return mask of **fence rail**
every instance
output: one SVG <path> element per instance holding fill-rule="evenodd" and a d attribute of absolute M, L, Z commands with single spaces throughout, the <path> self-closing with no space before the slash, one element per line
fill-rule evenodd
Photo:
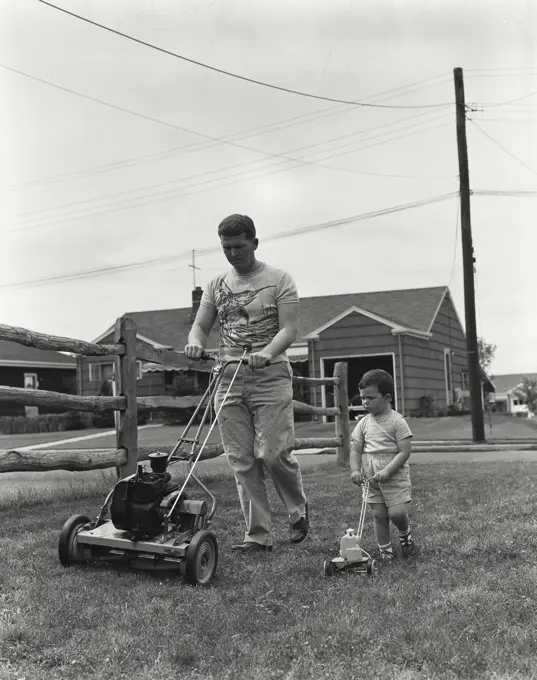
<path fill-rule="evenodd" d="M 53 391 L 39 390 L 0 386 L 0 402 L 8 402 L 21 405 L 41 406 L 53 408 L 64 408 L 70 410 L 97 412 L 113 411 L 117 410 L 122 411 L 126 410 L 127 399 L 123 396 L 112 397 L 100 396 L 86 396 L 72 395 Z"/>
<path fill-rule="evenodd" d="M 186 363 L 190 363 L 194 366 L 194 362 L 187 360 L 183 354 L 173 350 L 162 348 L 155 348 L 145 344 L 138 342 L 136 344 L 136 358 L 140 360 L 161 364 L 168 367 L 184 369 Z"/>
<path fill-rule="evenodd" d="M 163 396 L 137 397 L 137 359 L 172 367 L 185 368 L 185 355 L 171 349 L 151 347 L 137 341 L 137 330 L 134 321 L 127 317 L 121 317 L 116 322 L 114 330 L 114 343 L 102 345 L 74 339 L 43 334 L 21 328 L 0 324 L 0 339 L 6 340 L 41 349 L 63 351 L 89 356 L 115 356 L 118 368 L 116 379 L 118 396 L 81 396 L 41 390 L 24 389 L 13 387 L 0 387 L 0 402 L 95 412 L 117 411 L 116 436 L 116 449 L 74 449 L 6 450 L 0 451 L 0 472 L 13 472 L 59 470 L 79 471 L 116 467 L 120 477 L 135 472 L 137 461 L 146 459 L 155 448 L 138 446 L 137 411 L 145 410 L 165 411 L 196 407 L 201 397 L 190 396 L 180 397 Z M 313 438 L 297 438 L 294 443 L 294 450 L 317 448 L 336 448 L 338 465 L 347 465 L 350 453 L 348 408 L 347 367 L 345 363 L 339 362 L 335 364 L 333 376 L 320 378 L 292 377 L 295 384 L 314 386 L 332 386 L 334 390 L 334 407 L 320 407 L 293 400 L 293 413 L 330 416 L 335 418 L 335 437 Z M 222 455 L 224 451 L 222 444 L 211 444 L 205 447 L 201 459 L 206 460 Z"/>
<path fill-rule="evenodd" d="M 301 384 L 313 386 L 332 385 L 338 385 L 340 380 L 339 376 L 337 375 L 331 377 L 315 378 L 299 376 L 293 376 L 293 382 L 297 384 Z"/>
<path fill-rule="evenodd" d="M 127 449 L 118 449 L 80 449 L 0 450 L 0 473 L 15 472 L 32 472 L 61 470 L 74 471 L 86 471 L 124 466 L 127 461 Z M 340 437 L 327 437 L 325 438 L 297 438 L 294 442 L 294 450 L 317 449 L 336 449 L 340 447 L 342 442 Z M 209 444 L 204 449 L 200 457 L 201 461 L 211 460 L 220 456 L 225 452 L 222 444 Z M 150 454 L 170 447 L 144 447 L 137 450 L 137 461 L 147 460 Z"/>
<path fill-rule="evenodd" d="M 0 450 L 0 472 L 19 472 L 63 470 L 72 471 L 85 471 L 115 467 L 121 467 L 127 463 L 127 451 L 123 449 L 42 449 L 38 450 Z"/>
<path fill-rule="evenodd" d="M 53 336 L 32 331 L 27 329 L 0 324 L 0 339 L 19 343 L 23 345 L 45 350 L 52 350 L 91 356 L 119 355 L 125 352 L 125 348 L 122 344 L 104 345 L 89 342 L 60 336 Z"/>

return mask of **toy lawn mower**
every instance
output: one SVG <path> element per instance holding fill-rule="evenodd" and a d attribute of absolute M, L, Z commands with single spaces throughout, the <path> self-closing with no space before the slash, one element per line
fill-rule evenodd
<path fill-rule="evenodd" d="M 75 515 L 68 519 L 60 533 L 58 550 L 61 564 L 65 567 L 88 562 L 120 563 L 132 567 L 148 568 L 157 571 L 165 570 L 180 573 L 188 583 L 206 585 L 213 577 L 217 568 L 218 550 L 216 536 L 208 528 L 216 509 L 216 498 L 193 472 L 199 460 L 239 370 L 240 364 L 246 362 L 246 349 L 241 358 L 216 365 L 212 368 L 208 387 L 171 453 L 156 452 L 149 455 L 150 470 L 143 463 L 139 463 L 136 473 L 118 481 L 107 497 L 96 520 L 92 521 L 84 515 Z M 201 432 L 212 410 L 212 400 L 226 368 L 230 363 L 237 366 L 219 409 L 211 423 L 203 443 L 199 446 Z M 181 488 L 172 479 L 167 467 L 181 461 L 188 461 L 188 472 Z M 190 478 L 210 497 L 211 506 L 204 500 L 192 500 L 183 492 Z M 204 410 L 194 439 L 188 439 L 187 434 L 202 408 Z M 185 444 L 191 444 L 190 453 L 180 451 Z M 202 360 L 215 359 L 210 355 L 204 354 Z"/>
<path fill-rule="evenodd" d="M 369 575 L 371 577 L 377 577 L 380 571 L 380 562 L 367 553 L 362 546 L 362 537 L 367 505 L 367 498 L 369 486 L 369 480 L 365 480 L 362 489 L 362 502 L 358 527 L 356 533 L 351 527 L 347 530 L 345 535 L 341 538 L 340 545 L 340 555 L 328 561 L 324 561 L 323 570 L 325 576 L 332 576 L 342 571 L 349 570 Z"/>

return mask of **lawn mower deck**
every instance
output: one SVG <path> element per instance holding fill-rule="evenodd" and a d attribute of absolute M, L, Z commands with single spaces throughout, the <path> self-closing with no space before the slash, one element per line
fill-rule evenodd
<path fill-rule="evenodd" d="M 87 563 L 117 563 L 131 567 L 142 567 L 147 569 L 175 571 L 183 576 L 188 583 L 205 585 L 214 577 L 218 560 L 218 547 L 216 537 L 208 528 L 216 508 L 216 498 L 194 473 L 194 469 L 216 423 L 222 404 L 211 424 L 203 443 L 199 446 L 201 431 L 212 409 L 212 399 L 223 374 L 223 369 L 229 364 L 241 364 L 244 360 L 244 354 L 242 359 L 227 362 L 212 369 L 208 387 L 179 440 L 170 453 L 156 452 L 149 455 L 150 470 L 145 463 L 139 463 L 135 474 L 119 480 L 108 495 L 96 520 L 92 522 L 86 515 L 75 515 L 68 519 L 60 534 L 58 548 L 60 562 L 65 566 Z M 172 478 L 167 465 L 188 460 L 189 470 L 181 488 Z M 185 493 L 185 487 L 190 479 L 211 498 L 211 506 L 204 500 L 190 500 Z M 187 439 L 187 433 L 204 405 L 204 410 L 194 439 Z M 186 443 L 191 444 L 191 453 L 187 456 L 179 450 Z"/>
<path fill-rule="evenodd" d="M 326 576 L 332 576 L 342 571 L 351 571 L 366 574 L 371 577 L 375 577 L 379 574 L 380 568 L 379 562 L 374 558 L 369 557 L 364 557 L 358 560 L 348 560 L 340 556 L 337 556 L 331 560 L 325 561 L 323 567 L 323 571 Z"/>
<path fill-rule="evenodd" d="M 215 535 L 207 529 L 207 503 L 203 501 L 186 500 L 181 499 L 177 505 L 176 523 L 168 525 L 167 529 L 153 536 L 136 534 L 131 531 L 118 528 L 110 518 L 99 523 L 90 521 L 88 517 L 76 514 L 67 521 L 60 535 L 59 546 L 60 561 L 65 566 L 87 563 L 105 563 L 157 571 L 169 571 L 179 573 L 188 583 L 204 585 L 210 581 L 215 572 L 218 558 L 218 548 Z"/>

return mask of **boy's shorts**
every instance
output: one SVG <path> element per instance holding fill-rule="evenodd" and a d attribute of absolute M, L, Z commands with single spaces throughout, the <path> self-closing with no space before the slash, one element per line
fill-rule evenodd
<path fill-rule="evenodd" d="M 408 461 L 398 470 L 390 477 L 388 481 L 379 483 L 375 481 L 370 482 L 367 500 L 368 503 L 381 503 L 388 507 L 411 501 L 411 485 Z M 394 457 L 392 454 L 372 456 L 365 454 L 362 459 L 363 470 L 366 477 L 370 478 L 385 467 Z"/>

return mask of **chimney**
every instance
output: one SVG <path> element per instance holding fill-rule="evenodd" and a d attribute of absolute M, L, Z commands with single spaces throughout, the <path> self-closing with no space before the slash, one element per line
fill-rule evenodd
<path fill-rule="evenodd" d="M 191 325 L 194 321 L 199 308 L 203 292 L 203 290 L 200 286 L 196 286 L 196 287 L 192 292 L 192 308 L 190 316 L 190 321 Z"/>

